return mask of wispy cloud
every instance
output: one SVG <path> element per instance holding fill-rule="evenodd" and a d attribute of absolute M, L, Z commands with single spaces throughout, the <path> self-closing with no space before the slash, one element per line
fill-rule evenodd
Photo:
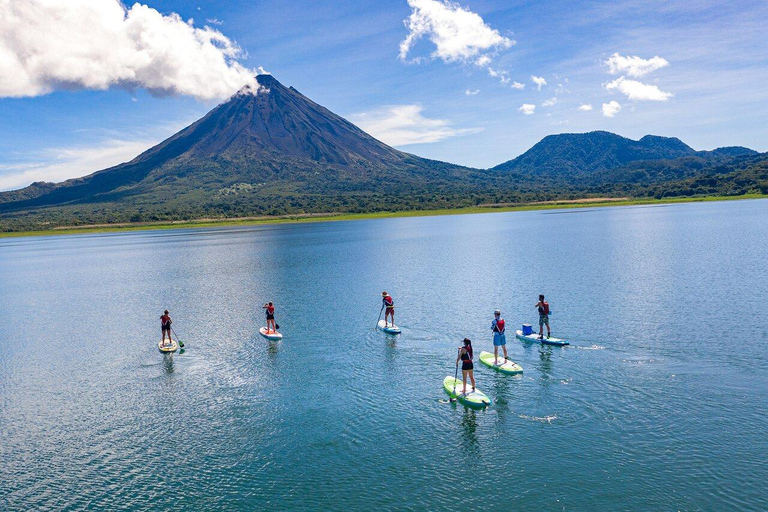
<path fill-rule="evenodd" d="M 511 84 L 511 87 L 518 90 L 522 90 L 525 88 L 525 84 L 515 81 Z"/>
<path fill-rule="evenodd" d="M 549 107 L 554 106 L 557 102 L 557 97 L 553 97 L 543 102 L 541 106 L 544 107 Z"/>
<path fill-rule="evenodd" d="M 669 62 L 665 59 L 659 56 L 655 56 L 649 59 L 644 59 L 638 56 L 623 56 L 618 53 L 615 53 L 604 62 L 608 67 L 611 74 L 626 74 L 633 77 L 640 77 L 659 69 L 669 66 Z"/>
<path fill-rule="evenodd" d="M 58 182 L 73 178 L 84 176 L 103 169 L 129 161 L 158 142 L 157 140 L 129 140 L 111 139 L 94 146 L 88 147 L 53 148 L 47 149 L 35 155 L 30 155 L 28 161 L 24 163 L 0 165 L 0 190 L 8 190 L 20 188 L 39 181 Z"/>
<path fill-rule="evenodd" d="M 223 25 L 224 22 L 215 18 L 210 18 L 206 19 L 206 21 L 207 23 L 219 26 Z"/>
<path fill-rule="evenodd" d="M 453 128 L 449 120 L 443 119 L 430 119 L 422 115 L 423 106 L 416 104 L 387 106 L 373 111 L 354 114 L 349 118 L 362 129 L 385 143 L 396 146 L 437 142 L 448 138 L 481 132 L 484 128 Z"/>
<path fill-rule="evenodd" d="M 590 104 L 583 104 L 578 107 L 578 110 L 583 111 L 591 111 L 593 110 L 593 106 Z"/>
<path fill-rule="evenodd" d="M 618 102 L 614 101 L 610 101 L 609 103 L 603 103 L 601 108 L 603 116 L 608 118 L 612 118 L 621 110 L 621 106 Z"/>
<path fill-rule="evenodd" d="M 532 104 L 523 104 L 518 109 L 518 111 L 525 115 L 531 115 L 535 113 L 535 111 L 536 105 Z"/>
<path fill-rule="evenodd" d="M 192 21 L 184 21 L 176 14 L 164 15 L 148 6 L 136 3 L 128 9 L 118 0 L 71 1 L 67 0 L 26 0 L 22 2 L 0 1 L 0 97 L 26 97 L 43 95 L 60 89 L 93 89 L 104 90 L 114 86 L 130 90 L 142 88 L 155 95 L 187 95 L 202 99 L 217 99 L 229 96 L 245 85 L 254 85 L 254 71 L 243 67 L 237 60 L 245 55 L 234 41 L 211 27 L 195 28 Z"/>
<path fill-rule="evenodd" d="M 606 89 L 611 90 L 617 90 L 626 95 L 628 99 L 635 101 L 666 101 L 674 96 L 672 93 L 661 91 L 658 86 L 644 83 L 638 81 L 627 79 L 624 76 L 619 78 L 605 85 Z"/>
<path fill-rule="evenodd" d="M 466 90 L 465 91 L 465 95 L 470 96 L 474 96 L 478 94 L 479 94 L 480 90 L 478 89 L 474 90 L 470 90 L 468 89 Z"/>
<path fill-rule="evenodd" d="M 531 75 L 531 81 L 536 85 L 538 90 L 542 90 L 542 87 L 547 85 L 547 83 L 544 77 L 539 77 Z"/>

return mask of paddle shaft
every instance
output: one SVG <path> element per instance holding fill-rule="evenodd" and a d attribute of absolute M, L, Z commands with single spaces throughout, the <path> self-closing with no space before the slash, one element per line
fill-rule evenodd
<path fill-rule="evenodd" d="M 378 330 L 378 322 L 380 321 L 382 312 L 384 311 L 384 306 L 383 304 L 379 315 L 376 326 Z"/>
<path fill-rule="evenodd" d="M 455 371 L 454 384 L 452 395 L 453 393 L 455 396 L 455 391 L 457 382 L 458 372 L 458 366 L 459 360 L 458 362 L 459 354 L 461 349 L 459 348 L 457 352 L 457 359 L 455 367 Z M 455 401 L 458 399 L 451 396 L 450 401 Z"/>
<path fill-rule="evenodd" d="M 179 343 L 179 347 L 182 348 L 184 347 L 184 344 L 180 339 L 173 328 L 171 326 L 171 330 L 174 336 L 176 336 L 177 339 Z"/>

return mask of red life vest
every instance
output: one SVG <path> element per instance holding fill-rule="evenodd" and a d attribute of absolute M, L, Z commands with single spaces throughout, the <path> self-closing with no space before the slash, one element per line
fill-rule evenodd
<path fill-rule="evenodd" d="M 166 326 L 170 325 L 171 318 L 168 316 L 165 315 L 161 316 L 161 322 L 162 326 Z"/>
<path fill-rule="evenodd" d="M 496 327 L 495 325 L 496 332 L 503 333 L 505 332 L 505 322 L 503 319 L 499 319 L 497 320 L 496 321 Z"/>
<path fill-rule="evenodd" d="M 540 314 L 544 315 L 548 315 L 550 311 L 548 302 L 544 301 L 541 301 L 542 306 L 539 307 L 539 310 Z"/>
<path fill-rule="evenodd" d="M 268 314 L 270 315 L 274 315 L 275 310 L 274 306 L 268 306 L 266 309 Z"/>
<path fill-rule="evenodd" d="M 394 303 L 392 297 L 388 295 L 389 296 L 385 296 L 383 300 L 387 308 L 390 308 L 394 306 Z"/>

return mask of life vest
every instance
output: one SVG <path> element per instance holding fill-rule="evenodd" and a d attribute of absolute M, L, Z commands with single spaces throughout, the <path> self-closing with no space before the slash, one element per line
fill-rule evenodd
<path fill-rule="evenodd" d="M 391 308 L 394 307 L 394 303 L 392 297 L 388 295 L 384 297 L 383 300 L 384 303 L 387 308 Z"/>
<path fill-rule="evenodd" d="M 274 315 L 275 310 L 274 306 L 270 306 L 266 308 L 267 314 L 272 315 Z"/>
<path fill-rule="evenodd" d="M 163 315 L 165 316 L 161 316 L 161 325 L 164 326 L 169 326 L 171 321 L 171 318 L 168 316 Z"/>
<path fill-rule="evenodd" d="M 541 302 L 542 306 L 538 307 L 540 315 L 549 315 L 550 309 L 549 311 L 549 306 L 548 302 L 544 301 Z"/>
<path fill-rule="evenodd" d="M 462 348 L 466 349 L 465 350 L 465 352 L 461 354 L 461 360 L 464 361 L 471 361 L 472 359 L 472 350 L 471 346 L 467 346 Z"/>
<path fill-rule="evenodd" d="M 501 319 L 495 320 L 495 324 L 493 328 L 494 332 L 503 333 L 505 332 L 505 322 L 504 320 L 500 318 Z"/>

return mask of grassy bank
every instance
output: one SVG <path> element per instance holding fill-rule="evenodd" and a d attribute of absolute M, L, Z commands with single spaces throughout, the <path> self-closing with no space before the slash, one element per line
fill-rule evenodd
<path fill-rule="evenodd" d="M 337 213 L 292 215 L 276 217 L 257 217 L 222 219 L 205 219 L 182 221 L 110 225 L 106 224 L 56 228 L 48 230 L 0 233 L 0 238 L 32 236 L 43 236 L 118 232 L 171 229 L 240 226 L 249 226 L 271 224 L 302 223 L 372 219 L 383 218 L 470 214 L 521 211 L 604 207 L 611 206 L 654 205 L 699 202 L 768 198 L 768 195 L 754 194 L 737 196 L 716 196 L 658 199 L 591 199 L 519 204 L 487 205 L 466 208 L 431 210 L 418 210 L 366 213 Z"/>

